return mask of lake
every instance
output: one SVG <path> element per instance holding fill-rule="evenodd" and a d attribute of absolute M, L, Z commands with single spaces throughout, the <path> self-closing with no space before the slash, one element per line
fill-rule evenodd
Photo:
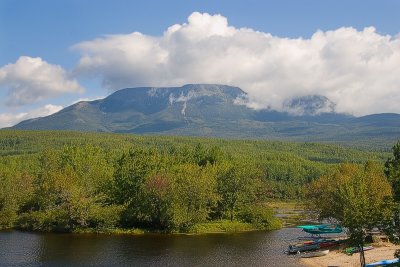
<path fill-rule="evenodd" d="M 283 266 L 287 267 L 294 266 L 300 266 L 295 256 L 288 256 L 283 253 L 290 241 L 294 240 L 301 232 L 294 228 L 285 228 L 280 230 L 268 232 L 262 231 L 233 234 L 181 235 L 162 235 L 158 234 L 130 235 L 78 234 L 30 233 L 14 231 L 0 232 L 0 266 L 6 266 L 252 266 Z"/>

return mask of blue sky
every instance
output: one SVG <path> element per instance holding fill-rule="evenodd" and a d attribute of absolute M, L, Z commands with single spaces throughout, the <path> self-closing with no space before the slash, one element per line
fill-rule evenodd
<path fill-rule="evenodd" d="M 187 0 L 177 1 L 79 0 L 0 0 L 0 128 L 35 115 L 46 115 L 79 99 L 91 99 L 106 95 L 122 86 L 136 86 L 181 85 L 186 82 L 218 82 L 241 86 L 250 96 L 250 106 L 261 108 L 267 107 L 280 110 L 285 99 L 307 93 L 323 94 L 338 103 L 338 111 L 362 115 L 374 112 L 400 112 L 393 103 L 388 103 L 382 100 L 377 109 L 371 109 L 371 99 L 364 99 L 365 103 L 353 109 L 351 101 L 359 90 L 374 95 L 373 99 L 398 98 L 393 83 L 398 82 L 390 72 L 398 71 L 400 21 L 398 15 L 400 0 L 369 1 L 345 1 L 289 0 L 277 1 Z M 179 57 L 180 62 L 194 68 L 193 58 L 204 45 L 215 51 L 237 50 L 242 63 L 253 56 L 263 58 L 263 62 L 256 62 L 267 71 L 252 76 L 246 73 L 247 69 L 226 70 L 221 64 L 235 60 L 235 55 L 224 55 L 217 63 L 211 60 L 220 54 L 201 55 L 209 64 L 217 66 L 214 73 L 203 72 L 187 75 L 170 61 L 167 66 L 176 71 L 167 75 L 165 71 L 148 66 L 141 68 L 135 67 L 154 59 L 149 55 L 139 58 L 124 50 L 127 61 L 110 59 L 112 47 L 104 47 L 113 43 L 117 34 L 125 37 L 120 40 L 127 43 L 123 47 L 135 46 L 138 51 L 156 45 L 163 45 L 161 55 L 167 53 L 169 58 L 177 52 L 170 47 L 178 47 L 185 56 Z M 326 56 L 314 65 L 333 73 L 330 68 L 351 69 L 352 78 L 333 85 L 329 88 L 317 89 L 325 86 L 317 81 L 305 81 L 295 77 L 296 65 L 309 64 L 307 59 L 327 51 L 332 51 L 333 47 L 340 50 L 337 58 L 343 58 L 339 63 Z M 209 34 L 203 44 L 175 41 L 164 46 L 166 41 L 165 32 L 174 24 L 194 26 L 189 36 L 188 31 L 176 32 L 187 37 L 199 36 L 211 27 L 218 24 L 217 13 L 227 20 L 227 25 L 221 24 L 224 29 L 213 34 L 224 38 L 220 43 L 215 43 Z M 345 60 L 362 51 L 363 58 L 382 59 L 381 51 L 386 49 L 394 54 L 384 54 L 385 62 L 363 69 Z M 38 64 L 42 66 L 41 71 L 57 78 L 51 81 L 45 78 L 37 80 L 21 76 L 26 69 Z M 293 62 L 282 55 L 272 61 L 284 47 L 294 56 L 305 55 L 303 59 Z M 139 32 L 145 36 L 147 41 L 140 48 L 136 46 L 137 38 L 124 38 L 133 32 Z M 357 89 L 357 80 L 370 73 L 376 76 L 368 83 Z M 277 77 L 290 77 L 293 81 L 281 88 Z M 384 95 L 375 96 L 380 87 L 391 87 Z M 111 66 L 101 67 L 93 63 L 95 59 L 100 59 Z M 120 75 L 112 71 L 112 63 L 120 66 Z M 83 64 L 80 60 L 89 54 L 90 64 Z M 349 52 L 346 47 L 352 47 L 352 41 L 360 48 Z M 386 82 L 369 89 L 369 84 L 378 83 L 383 78 Z M 332 82 L 347 76 L 342 73 L 334 77 Z M 199 12 L 200 16 L 193 16 L 192 23 L 187 21 L 194 12 Z M 243 28 L 254 30 L 249 36 L 244 34 Z M 255 51 L 261 47 L 263 51 L 258 55 L 245 50 Z M 259 79 L 260 75 L 271 76 L 270 80 Z M 321 73 L 320 82 L 326 81 L 326 74 Z M 260 98 L 271 98 L 264 101 L 251 101 Z M 135 80 L 128 78 L 130 69 Z M 315 35 L 318 31 L 322 32 L 322 38 Z M 229 77 L 233 75 L 242 77 L 235 79 Z M 86 41 L 91 41 L 86 46 L 81 44 Z M 281 62 L 291 62 L 289 67 Z M 36 88 L 46 83 L 44 89 Z M 271 71 L 271 65 L 279 70 Z M 367 47 L 377 46 L 374 51 Z M 346 89 L 334 90 L 339 86 Z M 363 31 L 372 26 L 373 30 Z M 238 42 L 233 47 L 230 42 Z M 266 46 L 274 46 L 270 51 Z M 207 23 L 197 24 L 200 20 Z M 210 14 L 210 18 L 201 14 Z M 258 72 L 249 69 L 249 73 Z M 189 50 L 195 54 L 188 55 Z M 277 92 L 285 92 L 282 96 Z M 157 77 L 150 75 L 156 73 Z"/>

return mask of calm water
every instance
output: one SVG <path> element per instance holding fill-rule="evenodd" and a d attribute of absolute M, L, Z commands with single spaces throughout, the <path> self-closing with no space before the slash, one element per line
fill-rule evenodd
<path fill-rule="evenodd" d="M 294 256 L 288 256 L 283 253 L 289 242 L 299 234 L 299 229 L 287 228 L 278 231 L 268 232 L 256 232 L 237 234 L 214 234 L 198 236 L 172 235 L 152 235 L 132 236 L 57 234 L 46 234 L 26 233 L 14 231 L 10 232 L 0 232 L 0 266 L 7 266 L 252 266 L 300 266 Z"/>

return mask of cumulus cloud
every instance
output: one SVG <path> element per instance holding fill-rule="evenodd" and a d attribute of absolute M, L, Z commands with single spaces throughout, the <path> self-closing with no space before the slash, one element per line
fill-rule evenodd
<path fill-rule="evenodd" d="M 383 112 L 400 112 L 400 95 L 399 91 L 400 77 L 400 35 L 395 36 L 381 35 L 372 26 L 359 31 L 353 28 L 346 27 L 324 32 L 319 30 L 309 38 L 283 38 L 246 28 L 235 28 L 229 25 L 227 19 L 220 15 L 201 14 L 196 12 L 189 16 L 187 23 L 174 25 L 168 28 L 162 36 L 151 36 L 136 32 L 130 34 L 110 35 L 80 43 L 74 46 L 82 55 L 74 71 L 80 74 L 97 74 L 101 76 L 104 86 L 111 90 L 137 86 L 178 86 L 188 83 L 215 83 L 239 86 L 248 93 L 247 105 L 254 108 L 269 108 L 284 111 L 286 102 L 292 99 L 310 95 L 318 95 L 327 97 L 336 104 L 336 111 L 360 115 Z"/>
<path fill-rule="evenodd" d="M 14 125 L 21 121 L 26 120 L 31 118 L 42 117 L 50 115 L 57 112 L 63 108 L 62 106 L 48 104 L 44 106 L 27 112 L 21 112 L 16 114 L 14 113 L 0 113 L 0 128 L 13 126 Z"/>
<path fill-rule="evenodd" d="M 21 56 L 15 63 L 6 65 L 0 68 L 0 86 L 4 87 L 8 89 L 8 96 L 7 105 L 16 105 L 18 106 L 32 103 L 54 96 L 64 93 L 70 93 L 83 92 L 84 89 L 80 86 L 76 80 L 69 78 L 65 70 L 59 66 L 50 64 L 40 58 L 34 58 L 26 56 Z"/>
<path fill-rule="evenodd" d="M 71 105 L 84 101 L 92 101 L 99 100 L 105 98 L 105 96 L 96 96 L 98 97 L 94 97 L 88 98 L 89 97 L 84 98 L 80 98 L 76 100 L 74 100 L 71 104 Z"/>

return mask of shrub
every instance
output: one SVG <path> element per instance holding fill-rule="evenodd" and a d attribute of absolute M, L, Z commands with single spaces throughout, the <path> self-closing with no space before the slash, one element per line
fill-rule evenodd
<path fill-rule="evenodd" d="M 250 223 L 258 229 L 272 230 L 281 228 L 282 224 L 280 220 L 274 216 L 273 210 L 269 208 L 259 205 L 252 205 L 241 210 L 238 216 L 240 220 L 246 223 Z"/>

